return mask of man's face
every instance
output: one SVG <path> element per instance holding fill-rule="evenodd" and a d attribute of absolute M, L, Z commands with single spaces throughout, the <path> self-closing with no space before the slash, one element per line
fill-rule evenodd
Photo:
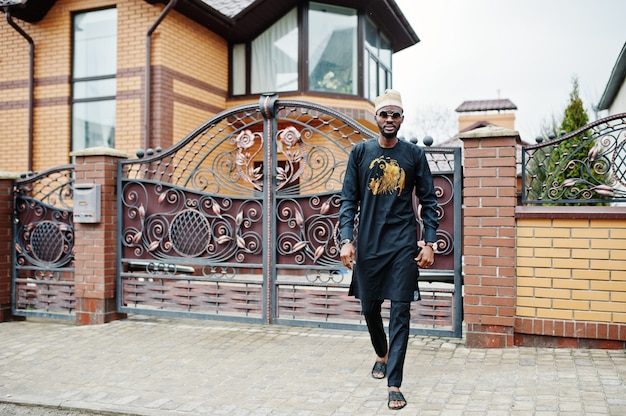
<path fill-rule="evenodd" d="M 383 137 L 390 139 L 396 137 L 404 118 L 402 108 L 397 106 L 384 106 L 378 110 L 375 117 L 380 132 Z"/>

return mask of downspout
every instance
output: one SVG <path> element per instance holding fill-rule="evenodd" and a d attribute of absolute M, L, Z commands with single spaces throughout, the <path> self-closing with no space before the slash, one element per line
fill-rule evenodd
<path fill-rule="evenodd" d="M 6 15 L 7 22 L 11 26 L 23 37 L 29 42 L 29 72 L 28 81 L 29 85 L 28 98 L 28 163 L 28 172 L 33 172 L 33 157 L 34 125 L 34 67 L 35 63 L 34 59 L 35 51 L 35 47 L 33 39 L 20 27 L 13 21 L 8 7 L 5 7 L 4 11 Z"/>
<path fill-rule="evenodd" d="M 151 110 L 151 53 L 152 35 L 161 22 L 176 4 L 178 0 L 170 0 L 157 19 L 148 30 L 146 36 L 146 57 L 144 95 L 145 93 L 144 102 L 145 102 L 144 109 L 144 118 L 145 128 L 142 148 L 146 150 L 149 146 L 151 131 L 151 124 L 150 120 Z"/>

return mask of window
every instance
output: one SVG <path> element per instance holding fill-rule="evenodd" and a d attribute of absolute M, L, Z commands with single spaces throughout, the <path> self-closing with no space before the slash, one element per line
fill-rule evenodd
<path fill-rule="evenodd" d="M 298 58 L 299 54 L 298 43 L 298 30 L 297 7 L 290 12 L 253 41 L 251 49 L 251 92 L 255 94 L 267 92 L 292 91 L 298 89 Z"/>
<path fill-rule="evenodd" d="M 310 3 L 308 20 L 310 31 L 308 38 L 308 48 L 309 90 L 349 94 L 358 94 L 357 84 L 358 77 L 357 72 L 358 65 L 357 60 L 357 28 L 358 20 L 356 10 L 348 8 L 335 6 L 319 3 Z"/>
<path fill-rule="evenodd" d="M 232 47 L 232 61 L 231 65 L 232 91 L 234 95 L 242 95 L 246 93 L 246 44 L 237 44 Z"/>
<path fill-rule="evenodd" d="M 392 84 L 391 62 L 392 50 L 390 42 L 367 16 L 359 17 L 360 10 L 323 3 L 319 1 L 313 1 L 294 8 L 251 42 L 231 45 L 231 93 L 236 96 L 241 95 L 288 91 L 301 92 L 316 92 L 334 94 L 361 95 L 371 101 Z M 360 28 L 361 21 L 366 26 Z M 362 55 L 363 62 L 358 61 Z M 306 31 L 298 28 L 305 27 Z"/>
<path fill-rule="evenodd" d="M 73 17 L 73 43 L 72 98 L 72 151 L 99 146 L 114 147 L 115 141 L 115 113 L 117 37 L 117 9 L 106 9 L 76 14 Z"/>
<path fill-rule="evenodd" d="M 364 67 L 367 72 L 364 77 L 366 84 L 364 90 L 367 98 L 373 100 L 377 96 L 383 93 L 385 89 L 391 88 L 391 60 L 392 52 L 390 42 L 386 39 L 369 19 L 365 19 L 366 24 L 365 33 L 365 45 L 364 58 L 367 64 Z"/>

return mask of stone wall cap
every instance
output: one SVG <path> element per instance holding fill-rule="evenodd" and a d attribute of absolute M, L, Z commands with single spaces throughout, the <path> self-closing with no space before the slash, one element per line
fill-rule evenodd
<path fill-rule="evenodd" d="M 99 146 L 97 147 L 92 147 L 77 151 L 71 152 L 70 156 L 74 157 L 97 156 L 109 156 L 129 159 L 133 156 L 125 152 L 112 148 L 104 146 Z"/>
<path fill-rule="evenodd" d="M 483 127 L 479 128 L 466 132 L 459 134 L 459 139 L 482 138 L 505 137 L 518 137 L 520 132 L 513 130 L 508 129 L 498 126 L 490 125 Z"/>
<path fill-rule="evenodd" d="M 19 178 L 20 176 L 19 174 L 2 170 L 0 170 L 0 179 L 11 179 L 13 180 Z"/>

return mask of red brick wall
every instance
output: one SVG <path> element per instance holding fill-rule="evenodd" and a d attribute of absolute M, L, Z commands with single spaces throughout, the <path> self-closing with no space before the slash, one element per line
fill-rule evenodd
<path fill-rule="evenodd" d="M 464 185 L 463 194 L 464 216 L 464 317 L 468 347 L 500 347 L 521 346 L 595 348 L 623 348 L 626 344 L 626 312 L 623 305 L 626 300 L 625 257 L 622 243 L 626 237 L 626 210 L 620 207 L 517 207 L 516 194 L 516 150 L 517 132 L 499 128 L 487 127 L 460 135 L 464 145 Z"/>
<path fill-rule="evenodd" d="M 75 223 L 75 267 L 75 290 L 77 303 L 76 322 L 80 325 L 105 323 L 125 316 L 117 313 L 116 296 L 117 211 L 117 196 L 116 192 L 117 178 L 117 163 L 120 158 L 127 155 L 111 150 L 98 154 L 91 155 L 88 151 L 76 153 L 75 178 L 75 184 L 94 183 L 101 185 L 101 221 L 97 223 Z"/>
<path fill-rule="evenodd" d="M 515 315 L 515 221 L 514 214 L 516 203 L 516 148 L 517 132 L 499 128 L 486 127 L 461 135 L 464 145 L 464 185 L 463 194 L 464 216 L 464 318 L 467 329 L 467 345 L 471 347 L 513 347 Z"/>
<path fill-rule="evenodd" d="M 12 218 L 13 198 L 12 194 L 13 182 L 13 178 L 4 177 L 0 177 L 0 323 L 9 320 L 11 316 L 11 296 L 12 232 Z"/>

